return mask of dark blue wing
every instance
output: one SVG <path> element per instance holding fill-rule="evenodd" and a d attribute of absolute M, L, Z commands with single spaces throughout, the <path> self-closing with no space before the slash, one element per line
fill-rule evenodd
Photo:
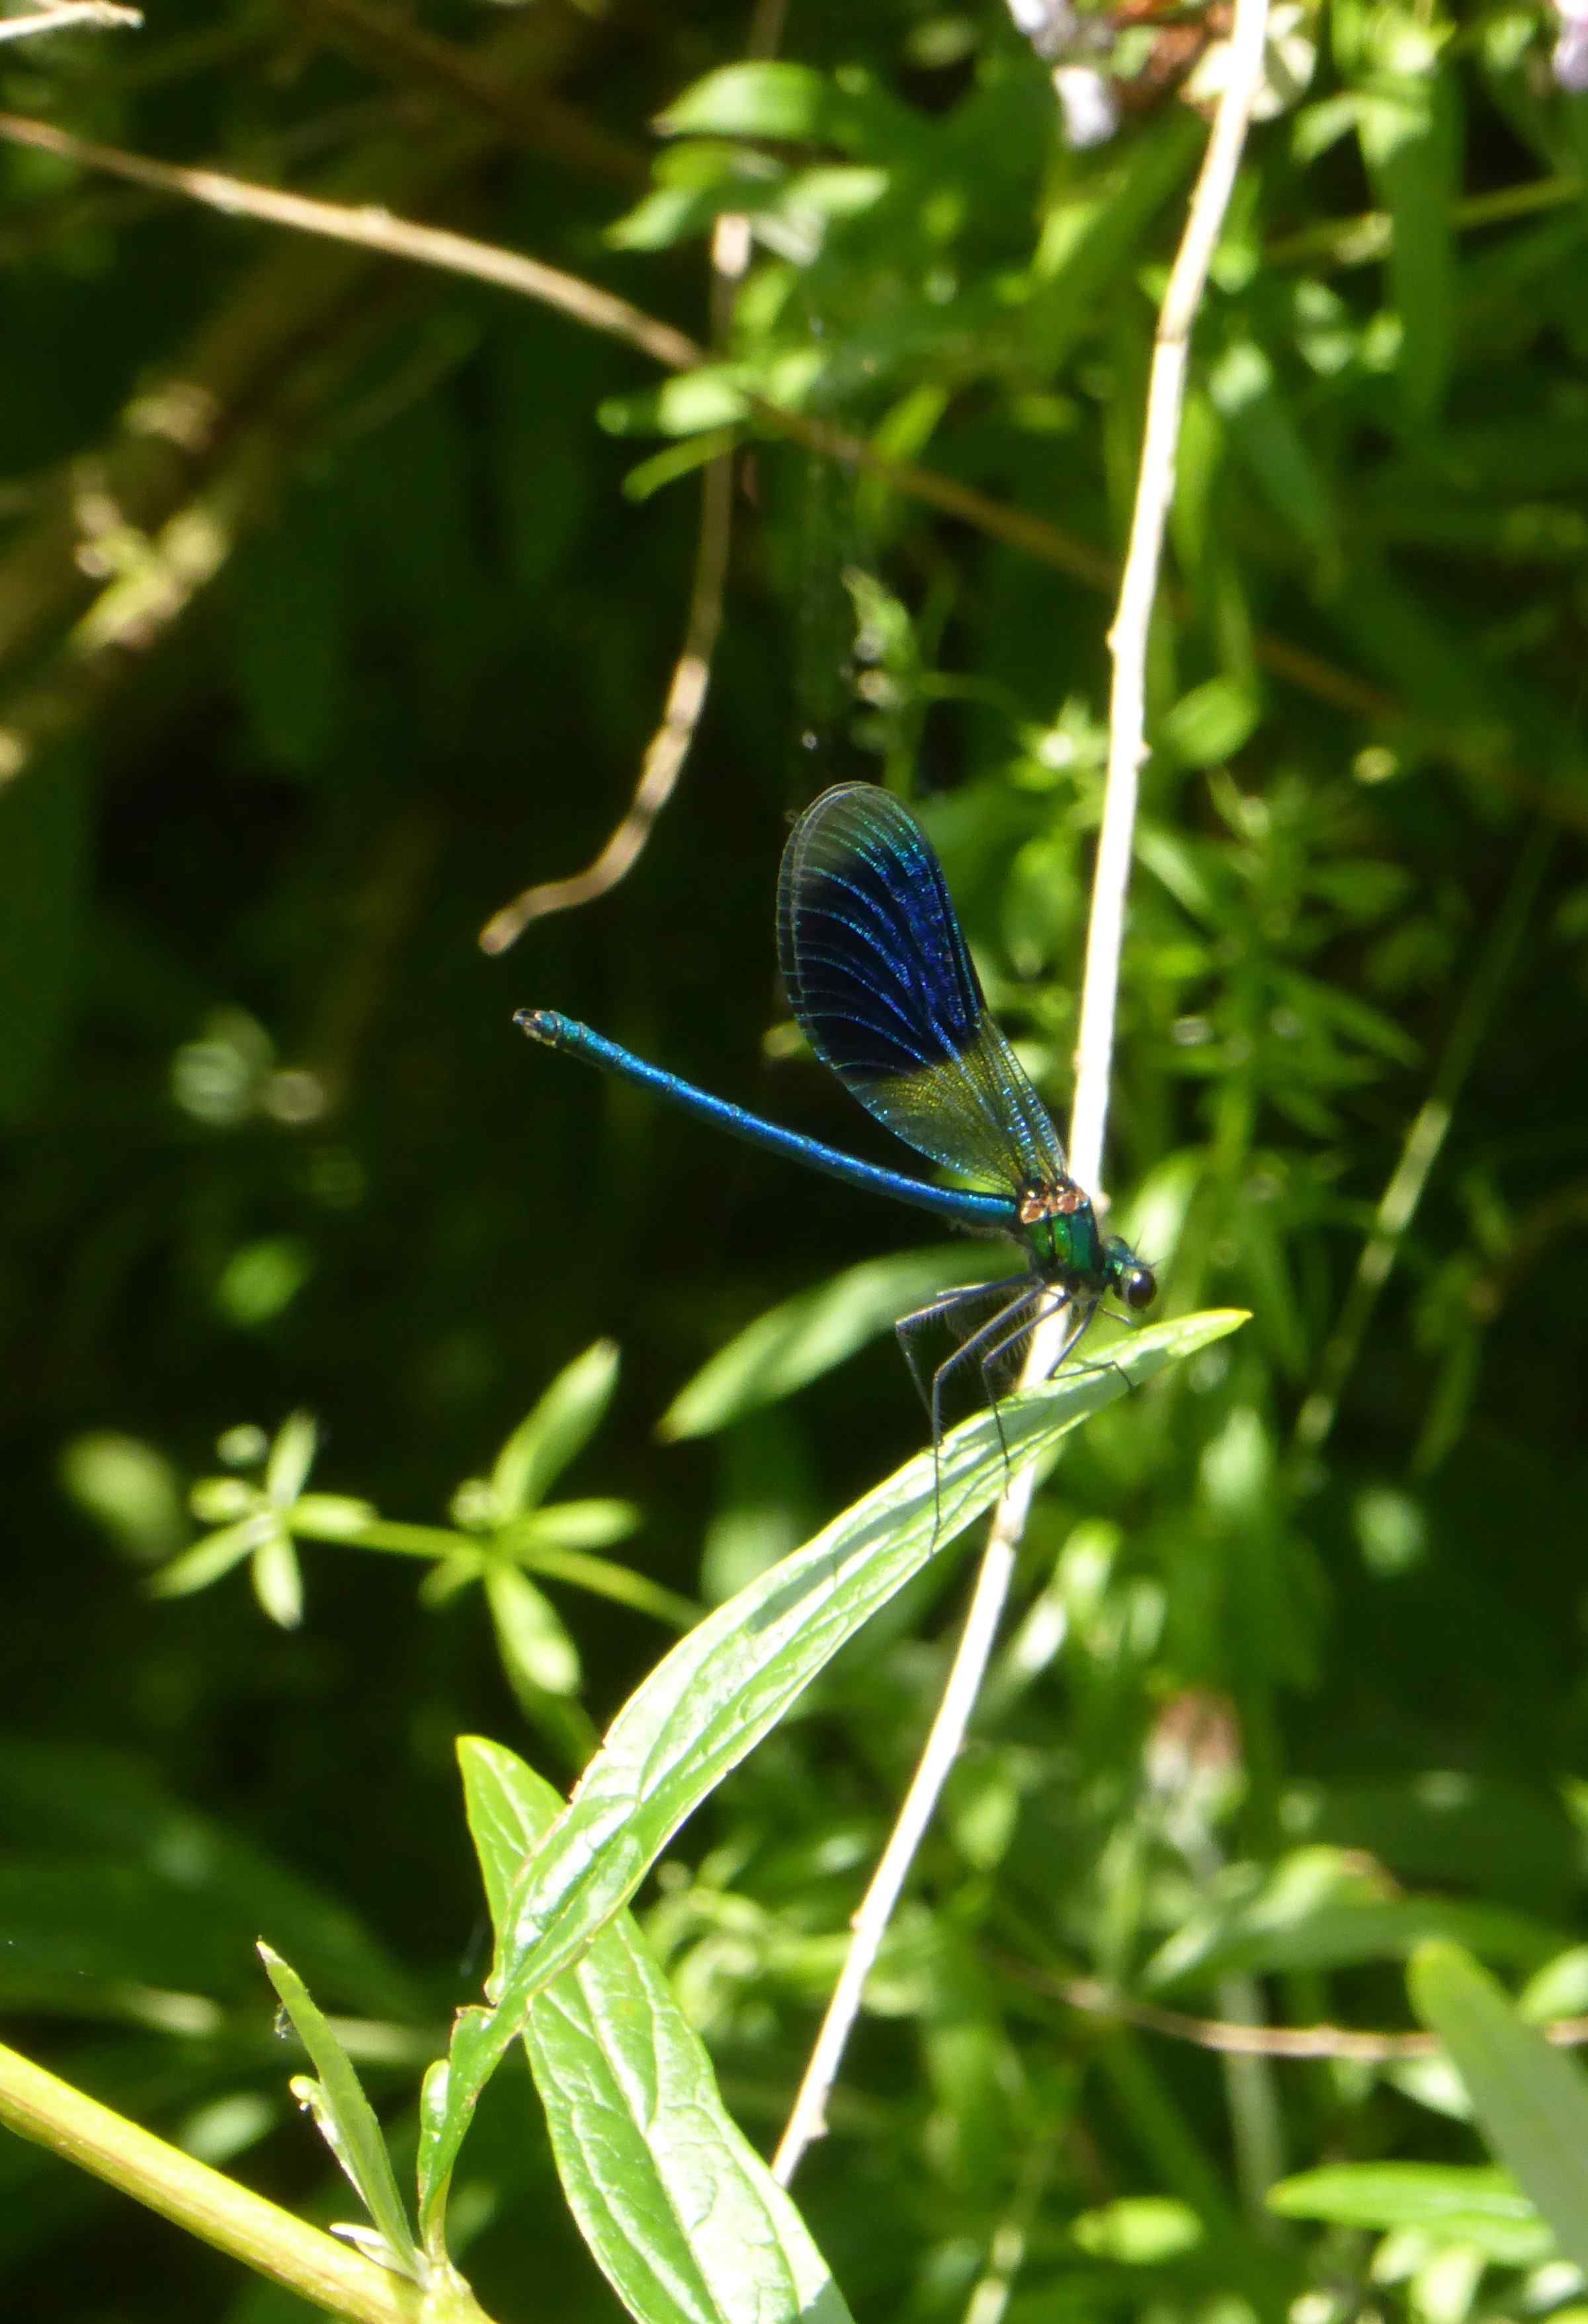
<path fill-rule="evenodd" d="M 829 788 L 799 819 L 788 843 L 779 880 L 779 958 L 793 1011 L 815 1050 L 873 1115 L 913 1147 L 982 1186 L 1012 1193 L 1028 1183 L 1049 1184 L 1065 1175 L 1064 1151 L 1047 1111 L 988 1011 L 935 852 L 908 808 L 878 786 L 857 782 Z"/>

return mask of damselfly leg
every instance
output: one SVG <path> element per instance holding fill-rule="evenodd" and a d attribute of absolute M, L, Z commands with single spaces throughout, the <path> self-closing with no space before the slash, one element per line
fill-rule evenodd
<path fill-rule="evenodd" d="M 1031 1323 L 1013 1322 L 1039 1303 L 1047 1287 L 1039 1277 L 1012 1277 L 1014 1296 L 1010 1298 L 1011 1277 L 955 1289 L 898 1322 L 895 1333 L 929 1418 L 934 1454 L 934 1540 L 941 1529 L 941 1451 L 946 1389 L 955 1373 L 975 1362 L 989 1398 L 1006 1471 L 1009 1465 L 1008 1446 L 999 1412 L 995 1380 L 987 1362 L 987 1348 L 1012 1345 Z M 970 1333 L 946 1359 L 927 1376 L 919 1360 L 916 1335 L 919 1328 L 993 1296 L 1000 1298 L 999 1309 Z"/>

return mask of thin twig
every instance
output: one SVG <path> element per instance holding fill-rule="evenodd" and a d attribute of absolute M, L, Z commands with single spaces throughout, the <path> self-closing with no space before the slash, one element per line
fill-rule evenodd
<path fill-rule="evenodd" d="M 1161 313 L 1149 387 L 1141 472 L 1120 606 L 1111 636 L 1115 658 L 1113 722 L 1103 819 L 1094 882 L 1082 1022 L 1093 1028 L 1079 1059 L 1071 1147 L 1083 1184 L 1098 1185 L 1117 978 L 1139 769 L 1143 756 L 1146 638 L 1173 481 L 1189 332 L 1225 213 L 1261 71 L 1269 0 L 1235 0 L 1229 70 Z M 1007 1598 L 1035 1484 L 1035 1469 L 1029 1466 L 1016 1477 L 997 1505 L 963 1632 L 936 1716 L 894 1829 L 853 1923 L 854 1938 L 772 2165 L 774 2176 L 786 2185 L 807 2147 L 823 2131 L 826 2101 L 882 1937 L 968 1727 Z M 1037 1327 L 1022 1373 L 1022 1384 L 1044 1378 L 1057 1358 L 1066 1319 L 1057 1314 Z"/>
<path fill-rule="evenodd" d="M 683 645 L 670 681 L 661 720 L 644 755 L 632 804 L 599 853 L 584 872 L 566 880 L 533 885 L 492 918 L 478 940 L 489 955 L 504 951 L 533 919 L 587 903 L 622 881 L 643 851 L 658 816 L 672 796 L 704 712 L 721 624 L 732 524 L 734 456 L 731 449 L 710 459 L 704 469 L 699 533 Z M 717 217 L 712 237 L 709 309 L 712 348 L 720 349 L 728 340 L 738 292 L 752 250 L 750 220 L 744 214 L 728 212 Z M 764 60 L 774 55 L 780 41 L 787 0 L 758 0 L 745 48 L 749 59 Z"/>
<path fill-rule="evenodd" d="M 0 42 L 14 41 L 39 33 L 87 24 L 105 29 L 140 29 L 144 20 L 141 10 L 115 0 L 38 0 L 40 14 L 0 19 Z"/>
<path fill-rule="evenodd" d="M 167 195 L 195 199 L 231 216 L 248 217 L 484 281 L 548 304 L 586 327 L 622 339 L 670 372 L 692 370 L 706 360 L 706 350 L 687 335 L 579 278 L 461 235 L 418 226 L 382 208 L 317 200 L 210 170 L 193 170 L 82 141 L 46 122 L 0 114 L 0 137 L 42 149 Z M 1061 571 L 1094 592 L 1112 594 L 1120 576 L 1113 558 L 1045 518 L 1004 503 L 948 475 L 879 453 L 867 440 L 813 416 L 747 397 L 755 423 L 841 465 L 861 469 L 890 486 Z M 1253 644 L 1259 664 L 1302 690 L 1352 715 L 1390 724 L 1406 715 L 1396 696 L 1287 641 L 1260 632 Z M 1493 779 L 1543 806 L 1559 821 L 1588 828 L 1588 808 L 1517 775 L 1489 769 Z M 1177 614 L 1190 609 L 1184 592 L 1169 591 L 1165 599 Z"/>
<path fill-rule="evenodd" d="M 493 956 L 507 949 L 534 919 L 587 904 L 617 884 L 630 871 L 646 845 L 655 821 L 671 795 L 694 738 L 706 700 L 712 660 L 721 624 L 732 507 L 733 455 L 712 458 L 704 470 L 700 522 L 693 581 L 683 643 L 669 687 L 662 716 L 645 752 L 637 786 L 628 809 L 594 860 L 577 875 L 531 886 L 494 914 L 479 935 L 480 949 Z"/>
<path fill-rule="evenodd" d="M 1227 2056 L 1288 2061 L 1338 2060 L 1365 2063 L 1392 2063 L 1441 2054 L 1443 2044 L 1433 2034 L 1353 2031 L 1325 2024 L 1293 2028 L 1269 2027 L 1192 2015 L 1123 1996 L 1097 1979 L 1080 1978 L 1052 1981 L 1022 1969 L 1016 1973 L 1054 1993 L 1074 2010 L 1103 2016 Z M 1588 2015 L 1551 2020 L 1535 2028 L 1553 2046 L 1572 2047 L 1588 2043 Z"/>
<path fill-rule="evenodd" d="M 520 143 L 531 143 L 543 153 L 621 184 L 638 187 L 650 182 L 650 157 L 642 146 L 617 137 L 552 92 L 501 80 L 470 51 L 433 36 L 389 6 L 365 5 L 365 0 L 298 0 L 302 23 L 319 39 L 336 40 L 362 62 L 374 59 L 386 76 L 432 96 L 439 88 L 511 132 Z"/>
<path fill-rule="evenodd" d="M 1146 671 L 1149 632 L 1168 511 L 1172 502 L 1190 337 L 1239 166 L 1250 110 L 1260 82 L 1267 19 L 1266 0 L 1247 0 L 1233 10 L 1227 87 L 1218 107 L 1183 239 L 1164 296 L 1151 364 L 1139 484 L 1117 613 L 1109 640 L 1113 659 L 1109 757 L 1083 983 L 1070 1153 L 1072 1168 L 1084 1185 L 1100 1185 L 1126 897 L 1140 770 L 1146 760 Z"/>
<path fill-rule="evenodd" d="M 312 199 L 210 170 L 192 170 L 79 140 L 50 124 L 0 113 L 0 137 L 47 151 L 166 194 L 195 199 L 231 216 L 249 216 L 324 238 L 477 279 L 549 305 L 585 327 L 620 338 L 669 371 L 691 371 L 707 360 L 706 351 L 686 334 L 577 276 L 462 235 L 414 224 L 377 205 L 355 206 Z M 879 453 L 867 440 L 817 418 L 746 394 L 747 412 L 755 424 L 836 462 L 863 470 L 881 482 L 1070 576 L 1089 589 L 1110 595 L 1120 576 L 1111 556 L 1044 518 L 1008 505 L 947 475 Z M 1260 631 L 1252 643 L 1257 663 L 1277 677 L 1349 714 L 1386 724 L 1404 724 L 1408 713 L 1394 695 L 1287 640 Z M 1421 722 L 1417 730 L 1455 761 L 1565 827 L 1588 831 L 1588 804 L 1525 772 L 1475 757 L 1459 731 L 1436 732 Z M 1191 611 L 1189 594 L 1171 584 L 1163 589 L 1163 601 L 1178 618 Z"/>
<path fill-rule="evenodd" d="M 270 401 L 254 405 L 245 425 L 228 428 L 224 452 L 202 460 L 200 486 L 179 496 L 168 487 L 187 467 L 180 430 L 208 426 L 215 407 L 208 382 L 225 375 L 208 367 L 201 344 L 190 373 L 147 392 L 138 435 L 124 421 L 133 459 L 152 444 L 173 456 L 152 474 L 129 461 L 119 481 L 106 485 L 92 472 L 79 482 L 68 510 L 67 546 L 75 552 L 74 572 L 94 574 L 97 590 L 23 689 L 6 699 L 0 721 L 0 791 L 48 744 L 80 724 L 85 702 L 97 698 L 178 620 L 219 570 L 239 536 L 256 523 L 280 475 L 282 458 L 346 382 L 373 333 L 387 327 L 394 301 L 383 294 L 343 308 L 322 346 L 291 363 Z M 12 595 L 23 648 L 28 640 L 20 580 Z M 60 555 L 60 544 L 39 527 L 37 545 Z"/>
<path fill-rule="evenodd" d="M 1343 1386 L 1358 1357 L 1378 1298 L 1426 1189 L 1453 1120 L 1455 1104 L 1473 1064 L 1531 918 L 1555 835 L 1540 825 L 1519 856 L 1502 906 L 1466 989 L 1427 1096 L 1408 1130 L 1399 1159 L 1380 1200 L 1371 1233 L 1364 1244 L 1336 1323 L 1319 1360 L 1316 1384 L 1300 1408 L 1294 1432 L 1295 1449 L 1305 1456 L 1318 1452 L 1333 1427 Z"/>
<path fill-rule="evenodd" d="M 0 136 L 162 191 L 182 195 L 229 215 L 247 215 L 295 229 L 487 281 L 554 308 L 589 327 L 625 340 L 669 370 L 693 369 L 705 360 L 704 350 L 685 334 L 592 283 L 535 260 L 452 232 L 404 221 L 381 207 L 329 203 L 215 171 L 165 163 L 77 138 L 48 123 L 0 113 Z"/>

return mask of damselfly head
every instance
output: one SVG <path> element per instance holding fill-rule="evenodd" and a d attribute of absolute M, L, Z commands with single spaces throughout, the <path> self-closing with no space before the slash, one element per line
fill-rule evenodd
<path fill-rule="evenodd" d="M 1132 1313 L 1141 1313 L 1150 1306 L 1157 1296 L 1158 1286 L 1154 1271 L 1136 1256 L 1122 1238 L 1111 1237 L 1105 1247 L 1105 1258 L 1110 1288 Z"/>

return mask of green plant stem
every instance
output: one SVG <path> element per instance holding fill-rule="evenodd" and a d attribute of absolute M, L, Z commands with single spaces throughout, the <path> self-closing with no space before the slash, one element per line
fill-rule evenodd
<path fill-rule="evenodd" d="M 1200 2215 L 1210 2233 L 1233 2243 L 1239 2239 L 1239 2220 L 1224 2185 L 1153 2063 L 1131 2034 L 1119 2032 L 1099 2043 L 1094 2055 L 1098 2068 L 1110 2085 L 1139 2148 L 1164 2183 Z"/>
<path fill-rule="evenodd" d="M 1393 221 L 1386 211 L 1371 211 L 1348 219 L 1329 221 L 1268 244 L 1265 253 L 1267 263 L 1279 266 L 1317 264 L 1346 268 L 1374 263 L 1387 255 L 1393 242 Z M 1541 213 L 1582 199 L 1585 181 L 1576 174 L 1564 174 L 1471 197 L 1454 205 L 1451 218 L 1457 230 L 1478 228 Z"/>
<path fill-rule="evenodd" d="M 1457 1100 L 1487 1032 L 1531 918 L 1554 842 L 1554 834 L 1541 826 L 1532 835 L 1517 861 L 1509 891 L 1469 982 L 1430 1090 L 1407 1133 L 1401 1154 L 1379 1204 L 1372 1233 L 1364 1246 L 1338 1320 L 1320 1360 L 1316 1385 L 1302 1407 L 1295 1429 L 1295 1450 L 1306 1458 L 1317 1453 L 1333 1427 L 1343 1388 L 1359 1355 L 1378 1297 L 1420 1202 L 1451 1124 Z"/>
<path fill-rule="evenodd" d="M 547 1578 L 564 1581 L 680 1628 L 688 1628 L 700 1618 L 701 1607 L 686 1598 L 650 1582 L 649 1578 L 594 1554 L 535 1541 L 530 1526 L 520 1546 L 509 1539 L 505 1545 L 514 1563 Z M 336 1525 L 319 1522 L 294 1508 L 289 1514 L 290 1529 L 295 1537 L 347 1548 L 385 1552 L 429 1561 L 466 1554 L 484 1554 L 490 1545 L 487 1538 L 447 1528 L 379 1519 L 350 1532 Z"/>
<path fill-rule="evenodd" d="M 432 2296 L 115 2113 L 8 2048 L 0 2045 L 0 2118 L 13 2130 L 98 2177 L 257 2273 L 332 2313 L 371 2324 L 429 2324 L 444 2316 L 464 2324 L 484 2324 L 484 2312 L 456 2281 Z"/>
<path fill-rule="evenodd" d="M 447 1528 L 376 1519 L 351 1532 L 306 1517 L 296 1507 L 291 1513 L 291 1530 L 298 1537 L 345 1546 L 383 1551 L 427 1559 L 479 1550 L 482 1545 L 479 1536 Z"/>
<path fill-rule="evenodd" d="M 591 1553 L 531 1542 L 516 1560 L 528 1571 L 546 1579 L 562 1581 L 683 1630 L 702 1618 L 702 1608 L 697 1603 L 651 1581 L 649 1577 Z"/>
<path fill-rule="evenodd" d="M 1126 2034 L 1117 2034 L 1099 2045 L 1095 2056 L 1136 2141 L 1165 2183 L 1202 2217 L 1211 2256 L 1252 2301 L 1259 2315 L 1284 2314 L 1295 2288 L 1288 2263 L 1281 2255 L 1255 2243 L 1243 2227 L 1220 2176 L 1168 2086 L 1140 2044 Z"/>

